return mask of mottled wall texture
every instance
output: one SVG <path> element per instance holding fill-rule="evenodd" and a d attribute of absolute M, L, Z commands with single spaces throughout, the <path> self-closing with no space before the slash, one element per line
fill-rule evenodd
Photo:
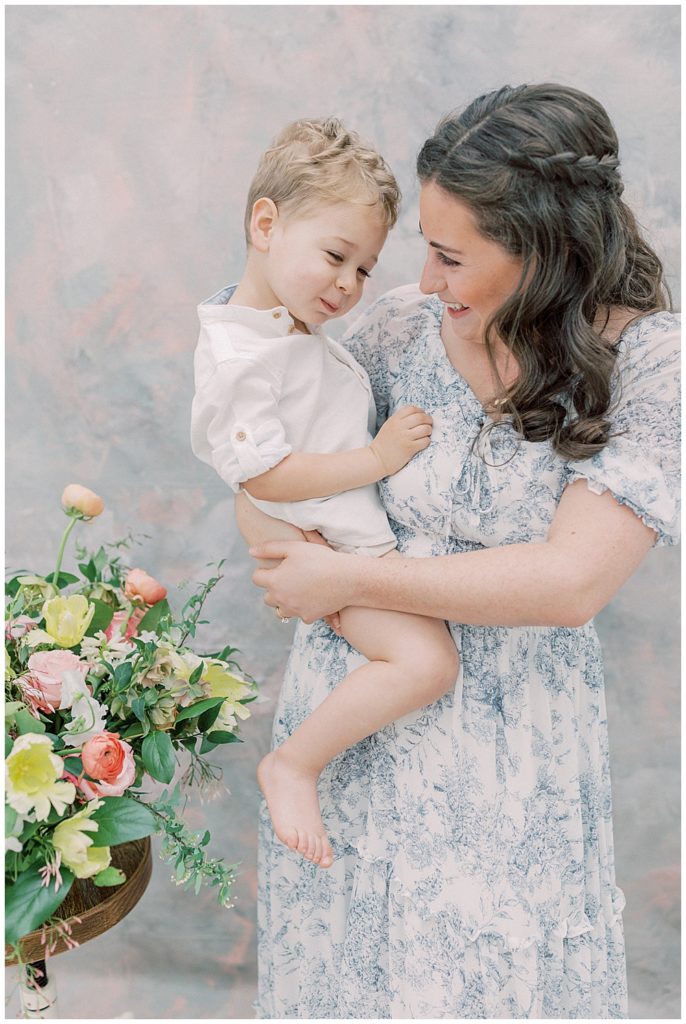
<path fill-rule="evenodd" d="M 241 272 L 243 198 L 260 151 L 286 120 L 335 113 L 380 147 L 397 174 L 405 195 L 404 209 L 364 301 L 419 276 L 423 251 L 417 232 L 417 190 L 412 173 L 416 151 L 441 114 L 500 84 L 553 80 L 586 89 L 608 106 L 620 135 L 628 198 L 665 262 L 675 294 L 678 286 L 679 146 L 679 6 L 194 6 L 15 6 L 7 8 L 8 85 L 7 563 L 48 571 L 62 527 L 58 498 L 66 482 L 80 481 L 104 495 L 108 511 L 82 531 L 92 543 L 120 537 L 130 528 L 147 535 L 134 560 L 171 586 L 202 577 L 207 562 L 227 557 L 225 577 L 212 599 L 206 642 L 231 641 L 272 700 L 256 707 L 243 744 L 220 755 L 231 795 L 208 805 L 192 804 L 192 821 L 213 827 L 215 852 L 243 862 L 236 910 L 221 912 L 211 899 L 176 891 L 159 864 L 147 896 L 128 919 L 106 936 L 54 962 L 64 1017 L 251 1017 L 255 951 L 255 764 L 265 748 L 292 627 L 280 624 L 251 586 L 249 561 L 235 532 L 229 495 L 222 482 L 192 456 L 188 440 L 197 303 Z M 615 803 L 618 882 L 627 893 L 626 921 L 632 1017 L 678 1017 L 678 553 L 655 551 L 597 621 L 606 652 Z"/>

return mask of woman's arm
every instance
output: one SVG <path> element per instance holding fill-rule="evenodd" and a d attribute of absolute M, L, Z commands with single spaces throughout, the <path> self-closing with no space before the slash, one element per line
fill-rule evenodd
<path fill-rule="evenodd" d="M 245 482 L 242 487 L 260 501 L 287 502 L 323 497 L 371 484 L 398 471 L 417 453 L 428 446 L 432 428 L 432 418 L 416 406 L 405 406 L 387 420 L 369 446 L 355 450 L 329 453 L 292 453 L 270 470 Z"/>
<path fill-rule="evenodd" d="M 617 503 L 608 490 L 600 496 L 590 491 L 585 481 L 579 480 L 565 490 L 545 542 L 520 544 L 425 559 L 383 559 L 340 554 L 309 545 L 273 543 L 250 551 L 256 557 L 283 558 L 279 566 L 273 570 L 257 569 L 253 576 L 254 583 L 267 589 L 265 603 L 308 622 L 350 605 L 395 609 L 475 625 L 525 626 L 529 625 L 578 627 L 586 623 L 608 602 L 633 573 L 655 541 L 655 533 L 626 507 Z"/>

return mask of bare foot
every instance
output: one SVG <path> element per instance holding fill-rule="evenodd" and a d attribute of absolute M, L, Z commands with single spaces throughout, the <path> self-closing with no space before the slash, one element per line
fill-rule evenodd
<path fill-rule="evenodd" d="M 316 779 L 294 764 L 292 760 L 279 749 L 264 756 L 257 769 L 258 782 L 267 802 L 275 834 L 287 846 L 322 868 L 329 868 L 333 862 L 333 851 L 326 835 L 321 817 L 316 787 Z"/>

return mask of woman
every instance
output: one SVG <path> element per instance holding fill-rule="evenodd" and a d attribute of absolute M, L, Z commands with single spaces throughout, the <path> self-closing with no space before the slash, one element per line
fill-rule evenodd
<path fill-rule="evenodd" d="M 420 285 L 392 291 L 367 311 L 347 342 L 370 375 L 381 420 L 406 403 L 425 408 L 435 420 L 431 446 L 382 484 L 382 497 L 406 560 L 370 562 L 302 542 L 261 544 L 255 555 L 284 561 L 254 573 L 268 604 L 309 624 L 350 604 L 389 608 L 448 619 L 463 665 L 455 692 L 358 744 L 335 761 L 321 780 L 321 811 L 337 857 L 327 873 L 304 862 L 273 839 L 266 821 L 262 833 L 260 1013 L 266 1017 L 436 1018 L 626 1017 L 625 965 L 621 916 L 624 898 L 615 883 L 607 731 L 600 650 L 591 618 L 609 601 L 655 543 L 674 543 L 678 534 L 677 318 L 665 310 L 661 263 L 643 240 L 621 196 L 617 138 L 603 108 L 587 95 L 563 86 L 540 85 L 499 89 L 444 120 L 419 153 L 420 219 L 429 254 Z M 274 741 L 279 744 L 360 659 L 323 621 L 298 628 L 275 722 Z"/>

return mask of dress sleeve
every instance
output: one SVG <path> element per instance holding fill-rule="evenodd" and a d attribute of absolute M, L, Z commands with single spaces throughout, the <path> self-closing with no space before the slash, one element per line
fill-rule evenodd
<path fill-rule="evenodd" d="M 278 405 L 279 384 L 266 367 L 255 359 L 233 358 L 219 362 L 195 397 L 192 412 L 192 446 L 195 454 L 214 468 L 222 479 L 238 492 L 240 484 L 271 469 L 291 453 L 293 447 L 287 442 L 284 426 L 279 416 Z"/>
<path fill-rule="evenodd" d="M 569 462 L 567 466 L 568 483 L 584 478 L 595 494 L 610 490 L 618 502 L 627 506 L 648 526 L 657 532 L 657 545 L 678 543 L 680 531 L 680 429 L 679 322 L 672 314 L 660 314 L 650 322 L 639 323 L 632 333 L 625 352 L 620 350 L 619 388 L 610 441 L 600 452 L 588 459 Z"/>

